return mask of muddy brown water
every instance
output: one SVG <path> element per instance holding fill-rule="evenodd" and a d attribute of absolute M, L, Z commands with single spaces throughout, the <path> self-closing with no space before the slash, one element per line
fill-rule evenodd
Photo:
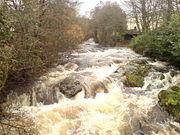
<path fill-rule="evenodd" d="M 83 91 L 79 93 L 73 98 L 69 99 L 62 95 L 59 96 L 58 103 L 47 105 L 43 105 L 43 103 L 38 103 L 38 105 L 29 107 L 25 107 L 32 115 L 32 116 L 36 121 L 41 135 L 179 135 L 180 131 L 180 125 L 176 122 L 165 112 L 158 106 L 158 100 L 157 96 L 160 91 L 174 85 L 180 85 L 180 74 L 178 70 L 175 76 L 171 76 L 172 68 L 168 68 L 167 73 L 157 69 L 167 69 L 166 64 L 161 62 L 153 62 L 132 51 L 131 49 L 122 47 L 113 47 L 115 48 L 107 47 L 100 47 L 91 39 L 79 46 L 79 49 L 75 50 L 70 56 L 70 62 L 64 65 L 59 65 L 44 76 L 41 77 L 39 81 L 34 87 L 34 89 L 40 89 L 43 91 L 50 91 L 52 86 L 65 78 L 73 75 L 83 84 L 87 87 Z M 127 64 L 135 60 L 146 60 L 149 65 L 156 68 L 152 69 L 148 75 L 144 80 L 144 86 L 141 88 L 124 86 L 123 82 L 125 78 L 123 75 L 123 70 L 122 66 L 126 67 Z M 94 90 L 92 86 L 96 86 L 96 96 L 93 98 L 84 98 L 85 94 L 85 91 L 92 91 Z M 164 80 L 159 80 L 160 74 L 164 74 L 165 78 Z M 104 93 L 104 87 L 107 89 L 109 93 Z M 98 87 L 98 85 L 103 85 L 103 87 Z"/>

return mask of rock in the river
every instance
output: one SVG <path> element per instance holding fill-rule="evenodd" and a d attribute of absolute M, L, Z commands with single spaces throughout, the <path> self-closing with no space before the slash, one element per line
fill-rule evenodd
<path fill-rule="evenodd" d="M 177 71 L 173 70 L 170 72 L 171 77 L 172 76 L 173 77 L 177 75 L 179 73 Z"/>
<path fill-rule="evenodd" d="M 73 63 L 68 63 L 65 65 L 65 69 L 69 71 L 75 70 L 79 67 L 75 64 Z"/>
<path fill-rule="evenodd" d="M 137 75 L 133 73 L 129 74 L 131 73 L 125 73 L 126 79 L 127 80 L 123 83 L 127 86 L 132 87 L 143 87 L 144 83 L 144 81 L 143 77 Z"/>
<path fill-rule="evenodd" d="M 161 74 L 160 76 L 160 80 L 164 80 L 165 78 L 164 74 Z"/>
<path fill-rule="evenodd" d="M 170 69 L 169 68 L 168 66 L 161 66 L 151 65 L 154 70 L 158 72 L 164 73 L 168 73 Z"/>
<path fill-rule="evenodd" d="M 148 118 L 149 122 L 151 122 L 156 121 L 160 123 L 165 121 L 169 118 L 169 114 L 163 110 L 162 109 L 159 105 L 155 105 L 155 106 L 151 108 L 148 112 L 148 114 L 149 120 Z"/>
<path fill-rule="evenodd" d="M 176 121 L 180 122 L 180 87 L 174 86 L 169 90 L 163 90 L 159 93 L 158 98 L 159 98 L 159 102 L 160 106 L 174 116 Z"/>
<path fill-rule="evenodd" d="M 145 63 L 145 61 L 133 61 L 135 62 L 131 62 L 124 67 L 125 68 L 125 72 L 124 74 L 126 77 L 126 81 L 124 83 L 126 86 L 131 87 L 143 87 L 144 83 L 144 76 L 145 78 L 148 74 L 150 69 L 150 66 Z"/>
<path fill-rule="evenodd" d="M 82 91 L 82 87 L 80 82 L 76 79 L 73 77 L 68 77 L 66 78 L 62 81 L 59 83 L 59 91 L 64 94 L 67 98 L 71 98 L 73 97 L 78 93 Z"/>
<path fill-rule="evenodd" d="M 61 99 L 62 98 L 62 94 L 60 93 L 58 89 L 54 88 L 56 89 L 51 88 L 53 89 L 49 89 L 42 91 L 43 90 L 38 90 L 33 94 L 32 92 L 32 102 L 34 99 L 35 103 L 32 104 L 35 105 L 38 103 L 41 103 L 45 105 L 53 104 L 58 102 L 60 98 Z"/>

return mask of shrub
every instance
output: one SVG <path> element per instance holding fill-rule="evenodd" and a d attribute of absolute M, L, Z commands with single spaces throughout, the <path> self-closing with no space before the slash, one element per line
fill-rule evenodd
<path fill-rule="evenodd" d="M 175 66 L 180 67 L 180 32 L 179 34 L 180 28 L 180 16 L 177 15 L 169 24 L 161 27 L 155 30 L 149 32 L 145 34 L 141 35 L 137 37 L 132 40 L 131 45 L 132 45 L 134 50 L 139 53 L 143 55 L 152 57 L 153 58 L 168 62 L 175 65 Z"/>
<path fill-rule="evenodd" d="M 147 43 L 150 42 L 150 38 L 152 38 L 147 34 L 143 34 L 145 35 L 141 35 L 137 37 L 132 40 L 131 45 L 136 52 L 142 54 L 142 55 L 146 55 L 146 54 L 148 51 Z"/>
<path fill-rule="evenodd" d="M 3 47 L 1 47 L 0 50 L 0 90 L 1 90 L 3 89 L 5 84 L 7 80 L 9 71 L 12 66 L 11 64 L 12 52 L 12 48 L 11 48 L 7 46 Z"/>
<path fill-rule="evenodd" d="M 70 45 L 71 43 L 71 47 L 72 47 L 80 43 L 84 40 L 84 34 L 80 26 L 76 24 L 72 24 L 74 25 L 70 25 L 67 30 L 66 33 L 67 37 L 72 37 L 70 38 L 69 38 L 68 42 L 69 42 Z"/>

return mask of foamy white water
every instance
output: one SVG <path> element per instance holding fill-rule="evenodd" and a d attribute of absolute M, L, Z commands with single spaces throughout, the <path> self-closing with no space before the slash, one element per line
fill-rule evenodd
<path fill-rule="evenodd" d="M 170 76 L 170 71 L 163 73 L 152 69 L 149 74 L 145 79 L 144 86 L 141 88 L 126 88 L 121 81 L 125 77 L 120 73 L 115 73 L 116 70 L 134 60 L 141 59 L 147 59 L 135 53 L 131 49 L 118 47 L 114 48 L 105 48 L 99 47 L 91 40 L 81 45 L 79 49 L 72 54 L 69 63 L 63 66 L 60 65 L 51 71 L 46 75 L 40 78 L 40 80 L 34 88 L 49 92 L 55 84 L 67 77 L 73 75 L 77 77 L 81 83 L 86 85 L 88 88 L 78 94 L 74 98 L 70 99 L 60 96 L 58 103 L 47 105 L 39 105 L 26 108 L 29 110 L 36 121 L 41 135 L 178 135 L 180 131 L 180 126 L 178 122 L 173 121 L 170 116 L 159 108 L 157 96 L 160 90 L 166 89 L 171 86 L 180 84 L 180 75 L 179 70 L 175 76 Z M 103 92 L 103 87 L 97 87 L 95 98 L 84 98 L 85 90 L 93 91 L 91 85 L 103 85 L 108 89 L 108 93 Z M 162 64 L 164 63 L 155 62 L 149 62 L 150 65 L 160 67 L 158 68 L 167 67 Z M 164 73 L 165 79 L 160 81 L 159 76 Z"/>

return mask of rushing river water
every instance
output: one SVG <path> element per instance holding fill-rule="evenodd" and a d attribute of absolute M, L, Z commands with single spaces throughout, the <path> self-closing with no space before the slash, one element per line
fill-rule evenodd
<path fill-rule="evenodd" d="M 180 84 L 180 76 L 179 72 L 170 67 L 166 67 L 164 63 L 160 62 L 153 62 L 142 56 L 137 54 L 128 48 L 118 47 L 113 48 L 107 47 L 100 47 L 91 40 L 89 40 L 82 45 L 70 55 L 66 57 L 70 61 L 63 66 L 59 65 L 53 69 L 46 75 L 41 77 L 40 80 L 34 88 L 43 91 L 51 91 L 51 88 L 60 81 L 67 77 L 74 76 L 84 86 L 83 91 L 79 92 L 76 96 L 70 99 L 65 97 L 60 94 L 59 97 L 59 102 L 48 105 L 40 104 L 36 106 L 28 107 L 32 114 L 38 125 L 41 135 L 178 135 L 180 132 L 180 126 L 177 122 L 173 121 L 171 117 L 158 106 L 158 92 L 171 86 Z M 147 64 L 153 67 L 144 81 L 144 85 L 142 88 L 134 87 L 126 87 L 123 83 L 125 78 L 122 67 L 126 68 L 126 65 L 135 60 L 142 60 L 147 61 Z M 161 74 L 164 74 L 165 79 L 161 80 L 159 78 Z M 176 74 L 172 76 L 172 72 L 176 72 Z M 85 96 L 88 92 L 89 96 Z"/>

